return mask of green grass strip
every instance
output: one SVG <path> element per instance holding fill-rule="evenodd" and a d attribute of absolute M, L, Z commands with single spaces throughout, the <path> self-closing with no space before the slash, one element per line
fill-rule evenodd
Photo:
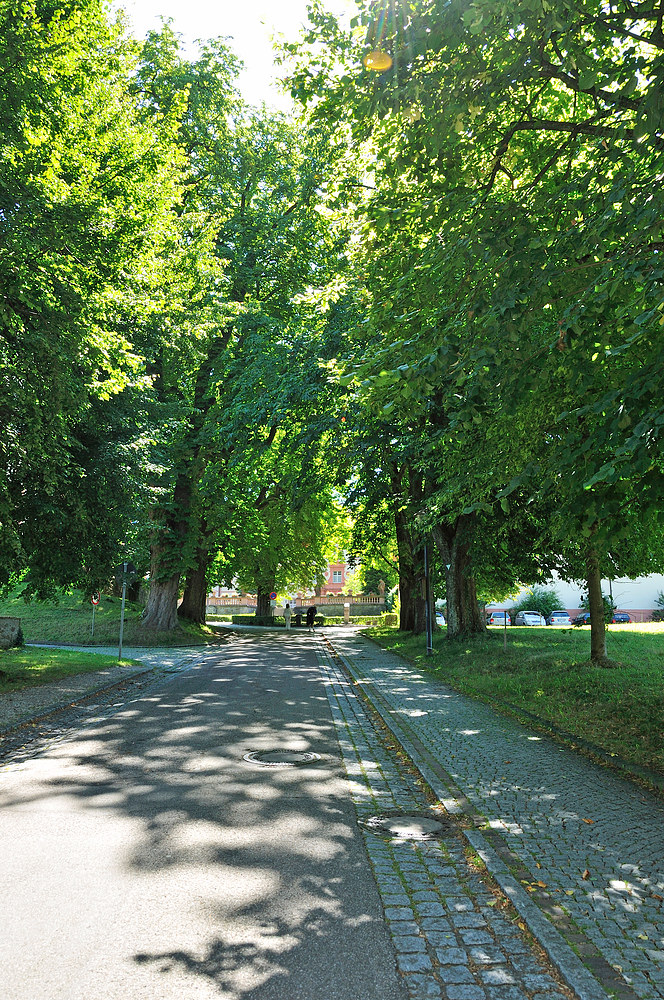
<path fill-rule="evenodd" d="M 10 693 L 60 680 L 69 676 L 103 670 L 112 667 L 133 665 L 136 661 L 123 660 L 107 655 L 69 650 L 36 648 L 23 648 L 0 651 L 0 694 Z"/>

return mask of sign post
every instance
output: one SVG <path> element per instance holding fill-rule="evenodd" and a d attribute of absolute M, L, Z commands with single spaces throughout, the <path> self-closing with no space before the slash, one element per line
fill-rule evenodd
<path fill-rule="evenodd" d="M 127 574 L 127 570 L 128 566 L 127 562 L 123 562 L 122 594 L 120 627 L 119 640 L 119 648 L 118 659 L 122 660 L 122 653 L 123 635 L 125 610 L 126 596 Z"/>
<path fill-rule="evenodd" d="M 96 607 L 99 603 L 100 599 L 100 595 L 98 592 L 94 592 L 91 596 L 92 612 L 92 616 L 91 637 L 93 637 L 94 633 L 95 613 Z"/>

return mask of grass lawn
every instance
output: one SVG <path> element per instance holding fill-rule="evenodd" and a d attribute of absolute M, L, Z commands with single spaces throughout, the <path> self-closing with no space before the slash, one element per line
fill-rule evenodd
<path fill-rule="evenodd" d="M 589 660 L 590 642 L 589 627 L 566 629 L 551 627 L 513 627 L 507 630 L 507 649 L 503 647 L 503 628 L 491 628 L 487 637 L 471 641 L 447 641 L 445 627 L 434 633 L 434 654 L 426 656 L 426 639 L 388 628 L 370 629 L 365 633 L 386 649 L 392 650 L 420 668 L 435 675 L 455 689 L 507 711 L 510 706 L 535 714 L 541 719 L 634 764 L 651 769 L 664 776 L 664 624 L 610 625 L 606 650 L 617 666 L 607 668 L 591 667 Z"/>
<path fill-rule="evenodd" d="M 103 595 L 95 611 L 94 637 L 92 633 L 92 606 L 88 598 L 76 591 L 71 594 L 62 594 L 57 602 L 47 601 L 33 601 L 27 604 L 19 597 L 13 596 L 0 600 L 0 616 L 20 617 L 25 642 L 47 642 L 77 645 L 117 645 L 119 638 L 121 598 Z M 123 646 L 168 646 L 201 645 L 219 640 L 217 631 L 206 626 L 183 624 L 171 632 L 148 632 L 142 629 L 139 622 L 142 606 L 126 602 Z"/>
<path fill-rule="evenodd" d="M 59 680 L 72 675 L 96 671 L 118 666 L 130 666 L 134 660 L 119 660 L 115 657 L 93 653 L 56 649 L 32 648 L 20 648 L 8 650 L 0 650 L 0 694 L 9 693 Z"/>

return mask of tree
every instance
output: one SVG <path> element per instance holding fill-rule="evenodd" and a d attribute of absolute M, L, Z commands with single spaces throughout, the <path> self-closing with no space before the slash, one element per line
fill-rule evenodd
<path fill-rule="evenodd" d="M 143 429 L 133 413 L 141 386 L 140 363 L 126 334 L 125 297 L 137 302 L 150 290 L 146 274 L 159 281 L 159 256 L 171 233 L 173 204 L 180 194 L 176 152 L 173 142 L 175 113 L 151 124 L 143 120 L 129 93 L 134 61 L 119 23 L 109 24 L 102 2 L 82 0 L 68 4 L 21 2 L 12 4 L 0 2 L 1 145 L 0 252 L 0 417 L 4 430 L 0 450 L 0 582 L 6 583 L 29 567 L 28 589 L 42 595 L 58 584 L 98 585 L 111 568 L 133 507 L 135 481 L 140 478 L 140 456 L 134 446 Z"/>
<path fill-rule="evenodd" d="M 456 542 L 463 568 L 447 585 L 467 614 L 459 631 L 480 631 L 472 585 L 478 524 L 489 521 L 496 537 L 507 515 L 523 527 L 540 528 L 532 540 L 537 559 L 526 560 L 520 578 L 548 564 L 585 565 L 591 593 L 597 589 L 598 570 L 621 517 L 647 518 L 661 503 L 661 338 L 658 334 L 662 303 L 660 174 L 662 165 L 661 22 L 654 9 L 637 25 L 633 6 L 476 4 L 413 3 L 409 22 L 389 22 L 385 40 L 394 68 L 380 77 L 357 68 L 382 8 L 372 4 L 353 33 L 341 33 L 332 20 L 314 12 L 315 28 L 307 40 L 327 43 L 322 58 L 306 53 L 293 75 L 293 91 L 310 104 L 312 117 L 345 118 L 353 141 L 370 149 L 373 190 L 362 207 L 365 229 L 357 260 L 367 288 L 367 322 L 375 332 L 370 355 L 359 352 L 353 370 L 374 414 L 386 416 L 423 479 L 432 526 L 446 564 Z M 540 511 L 554 506 L 556 531 L 530 516 L 533 502 Z M 603 663 L 602 634 L 591 636 L 592 659 Z M 320 98 L 322 75 L 335 79 Z"/>
<path fill-rule="evenodd" d="M 326 281 L 330 255 L 339 255 L 327 221 L 318 210 L 318 189 L 325 164 L 324 137 L 318 132 L 300 129 L 281 115 L 242 108 L 228 89 L 228 73 L 233 69 L 221 43 L 208 43 L 199 59 L 188 65 L 178 54 L 177 40 L 167 24 L 159 35 L 148 38 L 139 87 L 148 108 L 167 106 L 174 88 L 187 93 L 181 138 L 190 168 L 182 221 L 191 227 L 190 242 L 200 241 L 209 249 L 198 292 L 197 317 L 192 321 L 200 337 L 178 395 L 184 416 L 160 485 L 161 498 L 154 508 L 150 593 L 143 620 L 144 628 L 172 628 L 176 623 L 178 593 L 185 582 L 180 615 L 204 622 L 208 576 L 220 540 L 227 544 L 229 509 L 255 504 L 251 482 L 245 488 L 239 477 L 253 474 L 287 427 L 301 383 L 313 391 L 296 359 L 289 352 L 286 338 L 298 335 L 301 306 L 296 300 L 313 285 Z M 250 381 L 255 392 L 250 400 L 243 388 Z M 268 488 L 259 505 L 272 495 Z M 174 386 L 172 375 L 163 385 Z"/>
<path fill-rule="evenodd" d="M 526 594 L 521 597 L 511 608 L 512 615 L 521 611 L 531 610 L 538 611 L 547 619 L 554 610 L 564 610 L 561 600 L 555 588 L 551 587 L 534 586 L 528 589 Z"/>

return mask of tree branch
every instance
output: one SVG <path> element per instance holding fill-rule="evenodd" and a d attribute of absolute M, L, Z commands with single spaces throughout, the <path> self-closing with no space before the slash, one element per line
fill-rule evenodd
<path fill-rule="evenodd" d="M 618 93 L 602 90 L 595 87 L 585 88 L 580 87 L 578 79 L 546 60 L 542 61 L 541 74 L 547 78 L 554 78 L 564 83 L 576 93 L 584 93 L 590 96 L 602 98 L 606 103 L 632 110 L 639 109 L 640 100 L 622 96 Z"/>

